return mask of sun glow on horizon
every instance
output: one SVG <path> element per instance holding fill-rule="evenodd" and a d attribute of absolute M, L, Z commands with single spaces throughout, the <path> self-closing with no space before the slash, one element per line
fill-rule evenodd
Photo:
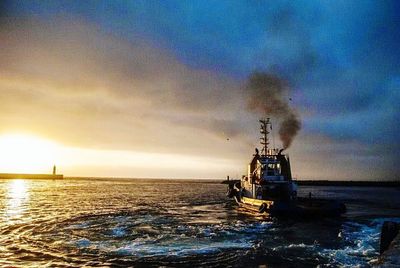
<path fill-rule="evenodd" d="M 129 150 L 119 150 L 84 148 L 68 146 L 32 135 L 22 134 L 4 134 L 0 136 L 0 173 L 51 173 L 53 165 L 57 165 L 57 174 L 64 173 L 65 176 L 132 177 L 165 177 L 184 178 L 189 176 L 186 174 L 196 173 L 200 177 L 210 177 L 211 171 L 216 170 L 220 173 L 223 174 L 233 169 L 238 164 L 229 159 L 167 153 L 144 152 Z"/>
<path fill-rule="evenodd" d="M 32 135 L 22 134 L 5 134 L 0 136 L 0 173 L 50 173 L 52 167 L 56 162 L 57 149 L 58 145 L 55 143 Z"/>

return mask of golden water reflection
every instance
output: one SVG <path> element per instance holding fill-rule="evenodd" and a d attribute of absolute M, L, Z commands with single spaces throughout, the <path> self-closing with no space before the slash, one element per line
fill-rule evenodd
<path fill-rule="evenodd" d="M 5 211 L 5 215 L 8 220 L 20 219 L 26 209 L 26 204 L 29 198 L 29 194 L 27 182 L 22 179 L 16 179 L 10 181 L 7 186 L 6 194 L 7 198 L 7 202 Z"/>

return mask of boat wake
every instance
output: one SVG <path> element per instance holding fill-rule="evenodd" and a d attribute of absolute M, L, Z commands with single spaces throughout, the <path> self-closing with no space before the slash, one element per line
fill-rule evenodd
<path fill-rule="evenodd" d="M 134 262 L 138 264 L 179 264 L 216 265 L 221 263 L 235 265 L 239 264 L 242 257 L 254 256 L 257 260 L 257 265 L 275 260 L 279 262 L 291 261 L 297 258 L 303 258 L 304 265 L 325 264 L 344 266 L 370 265 L 378 256 L 380 228 L 385 220 L 390 220 L 400 222 L 400 218 L 380 218 L 367 222 L 345 221 L 339 224 L 331 221 L 321 221 L 316 228 L 316 222 L 286 222 L 272 221 L 250 222 L 238 220 L 227 223 L 196 223 L 186 224 L 189 219 L 172 217 L 168 214 L 151 214 L 147 211 L 89 217 L 72 220 L 57 228 L 58 234 L 71 238 L 68 246 L 70 250 L 94 256 L 110 256 L 121 262 Z"/>
<path fill-rule="evenodd" d="M 365 223 L 349 222 L 344 222 L 342 230 L 339 234 L 339 237 L 342 238 L 343 244 L 341 248 L 331 249 L 320 249 L 320 255 L 329 259 L 330 263 L 340 266 L 354 267 L 355 266 L 365 266 L 373 264 L 379 258 L 379 247 L 380 235 L 383 223 L 386 221 L 391 221 L 400 223 L 400 218 L 378 218 Z"/>
<path fill-rule="evenodd" d="M 119 257 L 119 260 L 152 263 L 166 261 L 170 262 L 174 260 L 180 263 L 193 263 L 193 258 L 197 258 L 202 265 L 216 262 L 215 255 L 221 255 L 216 263 L 227 262 L 235 262 L 238 258 L 256 245 L 260 234 L 272 227 L 272 222 L 257 222 L 249 223 L 238 220 L 230 223 L 201 223 L 197 222 L 188 224 L 186 220 L 193 221 L 193 219 L 181 218 L 167 214 L 149 214 L 149 211 L 137 211 L 121 214 L 94 216 L 74 219 L 64 223 L 57 228 L 57 236 L 70 237 L 69 250 L 94 256 L 105 255 Z M 204 255 L 211 255 L 214 259 L 204 259 Z"/>

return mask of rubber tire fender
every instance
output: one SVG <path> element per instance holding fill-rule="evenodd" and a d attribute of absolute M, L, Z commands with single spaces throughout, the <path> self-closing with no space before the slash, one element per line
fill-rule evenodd
<path fill-rule="evenodd" d="M 263 213 L 267 211 L 268 209 L 268 205 L 266 203 L 262 203 L 259 208 L 259 213 Z"/>
<path fill-rule="evenodd" d="M 229 189 L 227 192 L 227 196 L 228 198 L 232 198 L 237 194 L 237 190 L 235 189 Z"/>

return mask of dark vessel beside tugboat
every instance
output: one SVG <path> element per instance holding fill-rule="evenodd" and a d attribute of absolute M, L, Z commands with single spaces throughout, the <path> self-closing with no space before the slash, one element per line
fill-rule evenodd
<path fill-rule="evenodd" d="M 331 200 L 318 198 L 313 198 L 311 194 L 307 197 L 297 197 L 297 185 L 292 177 L 289 157 L 282 153 L 284 149 L 269 149 L 268 133 L 271 128 L 271 123 L 269 118 L 260 120 L 261 126 L 261 135 L 260 142 L 262 146 L 261 152 L 257 149 L 248 167 L 247 175 L 243 176 L 241 180 L 228 180 L 224 182 L 228 184 L 228 191 L 227 196 L 234 199 L 240 207 L 257 213 L 268 214 L 273 217 L 326 217 L 339 216 L 347 211 L 345 205 L 335 200 Z"/>

